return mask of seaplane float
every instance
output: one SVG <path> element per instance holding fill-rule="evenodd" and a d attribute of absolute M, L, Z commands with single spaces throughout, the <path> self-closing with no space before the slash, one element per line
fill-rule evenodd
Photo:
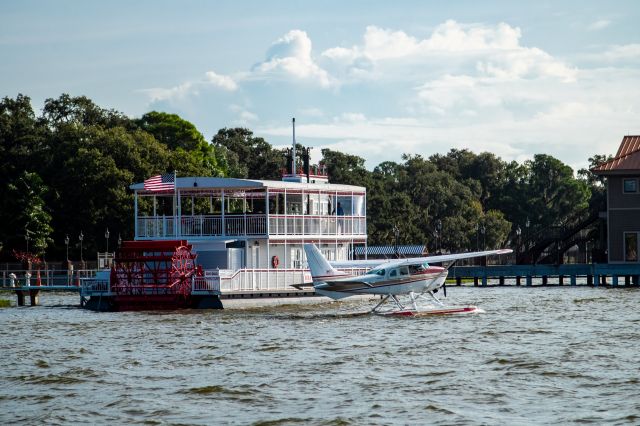
<path fill-rule="evenodd" d="M 304 248 L 313 283 L 316 293 L 335 299 L 340 299 L 357 295 L 373 295 L 382 297 L 380 302 L 371 309 L 370 313 L 382 315 L 407 316 L 464 314 L 483 312 L 476 306 L 447 306 L 438 299 L 435 294 L 441 287 L 446 298 L 446 280 L 449 269 L 457 260 L 512 253 L 510 249 L 495 250 L 386 260 L 358 260 L 329 262 L 314 244 L 305 244 Z M 370 268 L 364 275 L 351 275 L 337 269 Z M 409 296 L 409 303 L 402 303 L 399 297 Z M 433 266 L 432 263 L 439 263 L 444 266 Z"/>

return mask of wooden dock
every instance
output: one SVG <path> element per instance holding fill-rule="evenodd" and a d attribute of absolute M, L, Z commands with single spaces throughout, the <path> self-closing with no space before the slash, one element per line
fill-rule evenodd
<path fill-rule="evenodd" d="M 456 279 L 456 285 L 460 285 L 465 281 L 473 280 L 474 286 L 505 285 L 523 285 L 527 286 L 542 285 L 581 285 L 636 286 L 640 285 L 640 264 L 565 264 L 561 265 L 503 265 L 481 266 L 469 266 L 451 267 L 448 278 Z M 494 283 L 489 284 L 489 279 Z"/>

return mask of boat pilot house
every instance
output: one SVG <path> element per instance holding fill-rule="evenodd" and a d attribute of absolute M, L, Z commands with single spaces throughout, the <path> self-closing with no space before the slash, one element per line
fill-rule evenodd
<path fill-rule="evenodd" d="M 639 263 L 640 237 L 640 136 L 625 136 L 622 141 L 615 157 L 607 162 L 593 169 L 593 173 L 607 178 L 607 211 L 608 233 L 608 257 L 609 263 Z"/>
<path fill-rule="evenodd" d="M 367 237 L 366 222 L 366 188 L 357 186 L 330 184 L 326 175 L 285 175 L 282 181 L 252 180 L 231 178 L 181 177 L 175 179 L 175 185 L 171 190 L 162 191 L 145 189 L 144 182 L 130 186 L 135 194 L 135 240 L 187 240 L 197 255 L 197 263 L 203 270 L 234 273 L 244 272 L 261 281 L 266 289 L 275 287 L 271 281 L 284 279 L 293 283 L 302 281 L 298 276 L 282 277 L 282 271 L 301 272 L 305 267 L 303 243 L 315 243 L 328 260 L 350 260 L 357 246 L 366 246 Z"/>

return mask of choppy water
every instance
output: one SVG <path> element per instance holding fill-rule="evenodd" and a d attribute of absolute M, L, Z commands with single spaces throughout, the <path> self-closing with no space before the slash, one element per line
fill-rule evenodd
<path fill-rule="evenodd" d="M 53 424 L 230 424 L 556 424 L 561 423 L 640 424 L 640 291 L 635 289 L 567 288 L 450 288 L 449 303 L 475 303 L 487 312 L 481 315 L 419 318 L 347 317 L 339 314 L 363 310 L 371 305 L 363 302 L 241 310 L 152 313 L 96 313 L 65 305 L 77 304 L 77 295 L 43 295 L 44 307 L 0 309 L 0 349 L 2 372 L 0 379 L 0 423 Z"/>

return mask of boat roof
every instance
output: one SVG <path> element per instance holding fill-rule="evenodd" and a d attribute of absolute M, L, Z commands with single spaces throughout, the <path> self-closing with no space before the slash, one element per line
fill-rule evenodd
<path fill-rule="evenodd" d="M 316 191 L 330 191 L 349 192 L 366 193 L 366 187 L 350 185 L 322 183 L 291 182 L 267 180 L 259 180 L 232 178 L 210 177 L 178 177 L 176 180 L 176 189 L 223 189 L 240 190 L 263 189 L 290 189 Z M 144 191 L 144 182 L 129 185 L 131 190 L 138 191 Z"/>

